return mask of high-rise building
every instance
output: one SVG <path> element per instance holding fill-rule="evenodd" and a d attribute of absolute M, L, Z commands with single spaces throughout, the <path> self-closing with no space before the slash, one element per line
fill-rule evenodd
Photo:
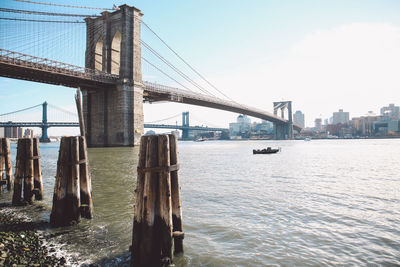
<path fill-rule="evenodd" d="M 0 127 L 0 138 L 6 137 L 5 136 L 5 129 L 2 127 Z"/>
<path fill-rule="evenodd" d="M 387 116 L 391 118 L 392 119 L 400 119 L 400 107 L 393 104 L 388 104 L 390 105 L 386 107 L 382 107 L 380 110 L 381 115 Z"/>
<path fill-rule="evenodd" d="M 23 129 L 20 127 L 5 127 L 4 130 L 4 137 L 11 138 L 22 138 L 23 134 Z"/>
<path fill-rule="evenodd" d="M 4 137 L 8 138 L 12 138 L 12 133 L 13 133 L 12 129 L 14 128 L 10 127 L 6 127 L 4 128 L 5 134 L 4 132 Z"/>
<path fill-rule="evenodd" d="M 339 111 L 333 113 L 333 117 L 332 124 L 337 124 L 341 123 L 344 124 L 349 122 L 349 112 L 343 112 L 343 109 L 339 109 Z"/>
<path fill-rule="evenodd" d="M 249 117 L 245 115 L 239 115 L 237 118 L 237 122 L 235 123 L 230 123 L 229 126 L 230 136 L 246 136 L 250 134 L 251 128 L 251 121 Z"/>
<path fill-rule="evenodd" d="M 316 118 L 315 121 L 315 126 L 316 130 L 321 130 L 322 128 L 322 119 L 320 118 Z"/>
<path fill-rule="evenodd" d="M 293 114 L 293 119 L 294 123 L 295 123 L 303 127 L 303 128 L 305 127 L 305 123 L 304 114 L 299 110 L 297 111 Z"/>
<path fill-rule="evenodd" d="M 23 128 L 19 127 L 17 127 L 17 136 L 15 137 L 20 138 L 24 137 L 23 136 Z"/>

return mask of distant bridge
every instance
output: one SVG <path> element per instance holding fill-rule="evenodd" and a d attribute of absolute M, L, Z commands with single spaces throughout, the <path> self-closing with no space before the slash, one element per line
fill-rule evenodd
<path fill-rule="evenodd" d="M 48 122 L 48 114 L 49 114 L 47 109 L 48 103 L 44 102 L 42 105 L 42 122 L 20 122 L 6 121 L 0 122 L 0 127 L 22 127 L 27 128 L 36 127 L 42 129 L 42 135 L 40 139 L 43 142 L 48 142 L 49 140 L 47 130 L 51 127 L 79 127 L 79 122 Z M 203 131 L 216 132 L 220 131 L 222 132 L 230 130 L 226 128 L 219 128 L 203 126 L 189 126 L 189 112 L 182 112 L 182 125 L 157 124 L 153 123 L 145 123 L 143 128 L 166 129 L 171 129 L 182 130 L 182 135 L 183 139 L 189 139 L 189 131 Z M 11 115 L 16 113 L 19 111 L 7 113 L 7 115 Z M 32 108 L 38 107 L 37 105 L 30 108 L 24 109 L 26 111 Z M 0 121 L 2 116 L 0 114 Z"/>

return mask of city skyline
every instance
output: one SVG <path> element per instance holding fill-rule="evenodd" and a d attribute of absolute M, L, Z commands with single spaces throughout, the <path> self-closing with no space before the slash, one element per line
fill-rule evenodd
<path fill-rule="evenodd" d="M 256 1 L 244 6 L 240 1 L 204 1 L 200 3 L 182 3 L 178 1 L 171 1 L 167 3 L 160 1 L 137 1 L 133 4 L 144 12 L 144 20 L 148 23 L 170 44 L 205 76 L 227 95 L 240 103 L 257 107 L 272 112 L 272 101 L 289 100 L 293 101 L 293 110 L 300 110 L 305 114 L 306 126 L 312 126 L 315 118 L 329 118 L 332 112 L 342 109 L 354 116 L 362 116 L 371 110 L 378 114 L 381 107 L 397 102 L 400 97 L 400 83 L 397 78 L 397 71 L 400 60 L 400 19 L 397 15 L 400 8 L 400 3 L 393 1 L 336 1 L 332 3 L 317 3 L 310 1 L 289 1 L 284 3 Z M 70 110 L 75 110 L 74 98 L 75 90 L 71 88 L 0 78 L 0 114 L 26 107 L 46 101 Z M 187 110 L 202 117 L 214 125 L 223 127 L 234 121 L 238 114 L 192 106 L 172 103 L 144 104 L 145 121 L 152 121 Z M 92 5 L 106 8 L 110 5 L 107 1 L 98 1 Z M 18 5 L 12 1 L 4 1 L 8 5 Z M 122 0 L 115 5 L 124 4 Z"/>

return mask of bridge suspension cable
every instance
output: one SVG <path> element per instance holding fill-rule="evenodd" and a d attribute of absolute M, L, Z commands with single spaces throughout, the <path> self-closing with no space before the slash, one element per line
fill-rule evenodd
<path fill-rule="evenodd" d="M 197 117 L 195 114 L 191 113 L 190 112 L 191 121 L 193 118 L 193 120 L 201 123 L 202 125 L 203 123 L 206 124 L 208 126 L 210 126 L 216 128 L 221 127 L 219 126 L 218 126 L 210 122 L 205 120 L 202 118 Z"/>
<path fill-rule="evenodd" d="M 63 7 L 74 8 L 88 9 L 99 10 L 115 10 L 112 8 L 102 8 L 94 7 L 80 6 L 66 5 L 50 3 L 40 2 L 24 0 L 15 0 L 13 1 L 20 2 L 21 2 L 33 4 L 37 4 L 53 6 Z"/>
<path fill-rule="evenodd" d="M 222 95 L 228 99 L 234 102 L 236 102 L 235 101 L 225 94 L 210 82 L 193 67 L 185 60 L 170 46 L 152 29 L 149 25 L 142 20 L 142 24 L 154 34 L 169 50 L 173 53 L 187 66 L 194 72 L 203 80 L 208 84 Z"/>
<path fill-rule="evenodd" d="M 182 86 L 184 88 L 192 92 L 193 92 L 192 90 L 188 88 L 184 85 L 172 77 L 156 66 L 149 61 L 145 58 L 142 55 L 142 59 L 157 70 L 169 78 L 174 81 L 178 84 Z"/>
<path fill-rule="evenodd" d="M 162 56 L 149 45 L 145 42 L 146 41 L 141 40 L 142 45 L 146 48 L 153 54 L 162 61 L 169 67 L 177 73 L 186 80 L 204 93 L 209 94 L 207 95 L 216 96 L 198 84 L 189 77 L 186 75 L 171 63 Z"/>
<path fill-rule="evenodd" d="M 10 112 L 2 114 L 0 114 L 0 116 L 4 116 L 17 113 L 31 109 L 41 106 L 43 104 L 40 104 L 26 108 Z"/>
<path fill-rule="evenodd" d="M 4 8 L 0 8 L 0 12 L 17 13 L 25 14 L 38 15 L 56 16 L 71 17 L 100 17 L 97 15 L 92 15 L 74 14 L 61 13 L 47 12 L 40 11 L 24 10 L 16 9 Z"/>
<path fill-rule="evenodd" d="M 11 18 L 6 18 L 2 17 L 1 20 L 10 20 L 19 21 L 34 22 L 38 22 L 55 23 L 86 23 L 83 21 L 62 21 L 46 20 L 41 20 L 27 19 Z"/>
<path fill-rule="evenodd" d="M 58 107 L 51 104 L 48 104 L 48 106 L 53 108 L 57 110 L 68 114 L 73 116 L 77 116 L 77 113 L 76 112 L 72 112 Z"/>
<path fill-rule="evenodd" d="M 181 116 L 181 113 L 177 114 L 173 116 L 166 118 L 154 121 L 149 122 L 145 122 L 146 124 L 150 124 L 157 123 L 163 121 L 167 121 L 171 119 L 176 118 Z"/>

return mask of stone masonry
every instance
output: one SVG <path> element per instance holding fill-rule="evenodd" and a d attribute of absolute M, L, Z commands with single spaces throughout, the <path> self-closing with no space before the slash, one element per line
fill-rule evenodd
<path fill-rule="evenodd" d="M 93 19 L 86 19 L 87 29 L 86 62 L 85 67 L 119 75 L 119 81 L 112 88 L 83 88 L 83 109 L 87 134 L 88 145 L 92 147 L 121 146 L 133 146 L 139 144 L 140 138 L 144 131 L 143 106 L 143 90 L 141 66 L 141 48 L 140 41 L 141 31 L 140 27 L 142 14 L 140 10 L 123 4 L 116 12 L 103 12 L 101 17 Z"/>

